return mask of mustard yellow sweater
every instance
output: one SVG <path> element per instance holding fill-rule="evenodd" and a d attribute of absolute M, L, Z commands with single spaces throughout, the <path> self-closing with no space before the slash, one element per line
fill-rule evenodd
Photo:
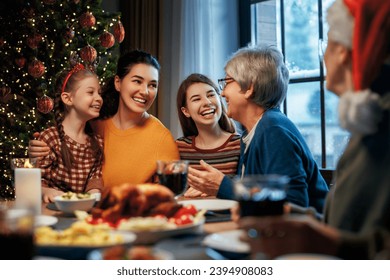
<path fill-rule="evenodd" d="M 156 170 L 156 160 L 168 160 L 179 159 L 179 154 L 177 146 L 169 130 L 155 117 L 150 114 L 150 118 L 141 126 L 137 126 L 124 130 L 117 129 L 111 119 L 96 122 L 98 133 L 104 137 L 104 152 L 103 179 L 105 187 L 112 187 L 122 183 L 141 183 L 150 182 Z"/>

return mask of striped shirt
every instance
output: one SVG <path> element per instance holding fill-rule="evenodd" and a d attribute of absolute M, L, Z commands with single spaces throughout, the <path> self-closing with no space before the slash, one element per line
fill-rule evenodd
<path fill-rule="evenodd" d="M 61 154 L 61 144 L 58 132 L 56 127 L 51 127 L 41 132 L 39 139 L 43 141 L 49 146 L 50 150 L 49 155 L 43 158 L 40 162 L 40 166 L 42 173 L 42 186 L 53 188 L 64 191 L 70 191 L 78 193 L 85 192 L 91 189 L 102 189 L 103 184 L 102 179 L 102 160 L 100 159 L 95 160 L 91 147 L 90 139 L 88 137 L 87 144 L 82 144 L 75 141 L 66 135 L 64 138 L 66 145 L 70 148 L 74 161 L 70 173 L 65 166 Z M 103 146 L 103 140 L 100 136 L 96 136 L 102 148 Z"/>
<path fill-rule="evenodd" d="M 179 151 L 181 159 L 189 161 L 190 166 L 198 170 L 203 170 L 199 162 L 202 159 L 206 162 L 219 170 L 226 175 L 233 178 L 237 173 L 237 167 L 239 159 L 240 153 L 240 135 L 236 134 L 232 134 L 227 140 L 226 142 L 219 147 L 212 149 L 200 149 L 196 147 L 195 140 L 195 136 L 183 137 L 178 138 L 176 141 Z"/>

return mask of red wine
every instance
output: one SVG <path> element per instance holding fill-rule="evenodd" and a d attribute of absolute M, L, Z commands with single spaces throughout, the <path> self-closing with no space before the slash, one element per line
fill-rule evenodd
<path fill-rule="evenodd" d="M 284 211 L 284 204 L 286 200 L 286 196 L 284 191 L 276 190 L 268 190 L 267 192 L 263 191 L 259 192 L 253 194 L 249 197 L 239 199 L 240 211 L 240 216 L 265 216 L 282 215 Z"/>
<path fill-rule="evenodd" d="M 33 258 L 34 252 L 33 234 L 14 233 L 0 233 L 0 260 L 28 260 Z"/>
<path fill-rule="evenodd" d="M 158 174 L 159 182 L 161 184 L 165 186 L 171 190 L 175 195 L 179 195 L 183 193 L 186 189 L 187 185 L 187 173 L 175 173 L 171 174 Z"/>

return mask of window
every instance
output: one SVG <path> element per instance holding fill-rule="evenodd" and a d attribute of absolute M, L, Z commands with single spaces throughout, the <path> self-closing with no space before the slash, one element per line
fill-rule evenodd
<path fill-rule="evenodd" d="M 338 97 L 331 92 L 326 90 L 325 79 L 326 74 L 321 56 L 322 42 L 326 41 L 327 28 L 326 21 L 326 11 L 334 0 L 272 0 L 266 1 L 250 0 L 251 28 L 250 40 L 252 44 L 264 43 L 276 45 L 281 49 L 284 54 L 286 64 L 290 72 L 290 84 L 282 110 L 297 126 L 304 137 L 318 165 L 322 168 L 334 169 L 339 158 L 342 153 L 349 138 L 348 132 L 339 127 L 337 113 Z"/>

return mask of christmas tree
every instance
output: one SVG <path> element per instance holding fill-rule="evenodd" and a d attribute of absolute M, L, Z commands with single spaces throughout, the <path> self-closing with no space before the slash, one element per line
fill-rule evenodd
<path fill-rule="evenodd" d="M 119 44 L 124 38 L 124 30 L 118 14 L 107 13 L 102 10 L 100 0 L 32 0 L 26 1 L 15 0 L 2 2 L 0 18 L 2 25 L 0 33 L 0 164 L 2 172 L 0 182 L 0 198 L 13 199 L 14 195 L 13 181 L 13 172 L 10 166 L 11 157 L 28 157 L 27 152 L 28 142 L 34 132 L 42 130 L 53 124 L 53 98 L 51 90 L 56 74 L 62 70 L 70 67 L 70 61 L 79 59 L 83 63 L 97 67 L 96 72 L 99 76 L 102 83 L 115 72 L 116 62 L 119 55 Z"/>

